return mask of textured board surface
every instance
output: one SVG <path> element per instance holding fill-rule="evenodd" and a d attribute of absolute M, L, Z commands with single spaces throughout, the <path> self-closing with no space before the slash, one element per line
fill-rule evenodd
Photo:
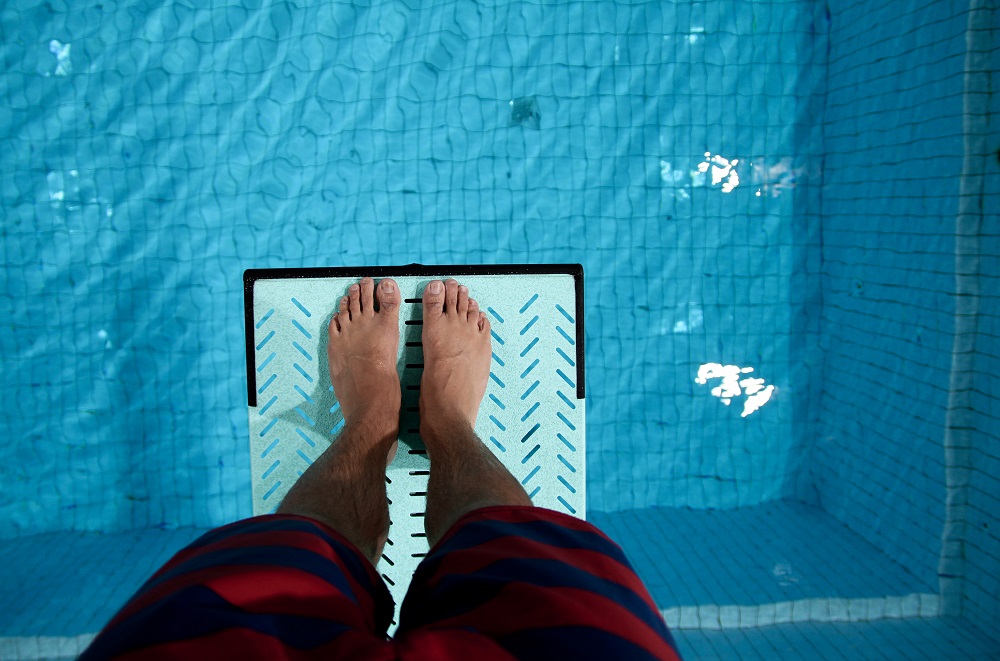
<path fill-rule="evenodd" d="M 403 411 L 397 456 L 386 472 L 391 524 L 389 541 L 378 567 L 399 606 L 415 567 L 428 550 L 423 524 L 429 463 L 417 431 L 419 386 L 423 359 L 420 339 L 422 313 L 419 297 L 429 280 L 454 276 L 467 286 L 491 320 L 493 353 L 488 391 L 474 429 L 481 439 L 523 484 L 535 504 L 584 518 L 586 509 L 585 416 L 582 376 L 582 322 L 578 313 L 578 267 L 566 267 L 563 273 L 467 274 L 444 270 L 435 274 L 420 266 L 420 275 L 401 275 L 402 269 L 371 269 L 366 272 L 393 276 L 404 298 L 399 321 L 401 337 L 398 365 L 403 391 Z M 343 430 L 343 417 L 328 376 L 326 327 L 340 299 L 363 270 L 326 277 L 301 277 L 307 270 L 284 270 L 285 277 L 257 277 L 270 271 L 247 272 L 248 382 L 253 514 L 272 513 L 293 484 Z"/>

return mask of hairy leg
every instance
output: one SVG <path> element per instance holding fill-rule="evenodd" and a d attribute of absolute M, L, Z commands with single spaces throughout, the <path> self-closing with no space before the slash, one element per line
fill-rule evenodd
<path fill-rule="evenodd" d="M 389 279 L 380 281 L 377 294 L 380 310 L 375 312 L 375 287 L 372 278 L 363 278 L 343 299 L 329 326 L 329 362 L 332 384 L 344 415 L 345 425 L 341 435 L 299 479 L 282 502 L 278 512 L 307 516 L 318 520 L 338 531 L 353 543 L 375 564 L 380 556 L 388 535 L 389 519 L 385 487 L 385 467 L 395 454 L 401 397 L 396 364 L 399 338 L 398 317 L 400 294 L 395 282 Z"/>
<path fill-rule="evenodd" d="M 490 323 L 465 286 L 450 278 L 446 283 L 435 281 L 428 284 L 423 295 L 423 332 L 424 369 L 421 383 L 420 406 L 420 433 L 426 445 L 431 462 L 425 528 L 432 547 L 462 515 L 479 508 L 500 505 L 531 505 L 530 499 L 522 486 L 473 432 L 475 420 L 487 386 L 491 356 Z"/>

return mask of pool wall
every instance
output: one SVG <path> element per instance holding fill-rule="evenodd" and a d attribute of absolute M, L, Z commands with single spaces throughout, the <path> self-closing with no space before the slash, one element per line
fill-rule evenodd
<path fill-rule="evenodd" d="M 927 2 L 916 8 L 905 2 L 868 3 L 830 2 L 831 29 L 824 130 L 822 345 L 824 359 L 822 404 L 809 474 L 822 507 L 916 575 L 931 581 L 941 575 L 943 589 L 957 566 L 947 558 L 965 553 L 964 588 L 953 587 L 965 609 L 946 598 L 948 612 L 978 613 L 981 622 L 996 621 L 1000 583 L 1000 546 L 995 528 L 998 487 L 996 463 L 1000 424 L 996 409 L 997 327 L 997 241 L 995 227 L 998 205 L 996 155 L 987 151 L 990 97 L 983 93 L 996 78 L 996 45 L 988 46 L 990 14 L 973 3 Z"/>

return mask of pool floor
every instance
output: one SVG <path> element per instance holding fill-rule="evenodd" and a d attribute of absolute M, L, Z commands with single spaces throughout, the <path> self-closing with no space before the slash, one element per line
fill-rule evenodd
<path fill-rule="evenodd" d="M 795 659 L 996 658 L 1000 643 L 965 620 L 935 617 L 939 600 L 935 590 L 819 508 L 792 501 L 780 501 L 729 511 L 656 508 L 609 513 L 591 512 L 589 519 L 620 543 L 643 579 L 671 627 L 682 653 L 689 659 Z M 0 603 L 0 658 L 56 658 L 77 655 L 103 625 L 165 560 L 207 530 L 189 528 L 174 530 L 150 529 L 110 534 L 65 532 L 38 535 L 7 541 L 0 549 L 0 581 L 14 597 Z"/>

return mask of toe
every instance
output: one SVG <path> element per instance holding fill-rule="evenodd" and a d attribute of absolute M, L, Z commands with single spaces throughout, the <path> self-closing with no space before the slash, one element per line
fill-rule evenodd
<path fill-rule="evenodd" d="M 394 315 L 398 315 L 398 310 L 400 302 L 400 297 L 399 288 L 393 279 L 383 279 L 379 284 L 377 295 L 380 308 L 380 313 L 388 313 Z"/>
<path fill-rule="evenodd" d="M 340 330 L 339 319 L 339 313 L 335 312 L 332 317 L 329 323 L 328 328 L 328 334 L 335 336 L 339 334 Z"/>
<path fill-rule="evenodd" d="M 423 315 L 425 319 L 440 316 L 443 310 L 445 295 L 445 285 L 439 280 L 429 282 L 425 289 L 423 295 Z"/>
<path fill-rule="evenodd" d="M 481 332 L 490 333 L 490 323 L 487 316 L 484 312 L 479 312 L 478 326 Z"/>
<path fill-rule="evenodd" d="M 459 284 L 457 298 L 457 310 L 460 317 L 467 315 L 469 308 L 469 290 L 467 286 Z"/>
<path fill-rule="evenodd" d="M 350 320 L 349 303 L 349 298 L 346 296 L 341 298 L 339 303 L 338 326 Z"/>
<path fill-rule="evenodd" d="M 479 316 L 479 312 L 480 312 L 478 303 L 475 299 L 469 298 L 468 305 L 468 309 L 467 318 L 470 322 L 474 321 L 478 323 Z"/>
<path fill-rule="evenodd" d="M 360 286 L 357 284 L 352 284 L 349 289 L 349 308 L 352 320 L 361 314 L 360 293 Z"/>
<path fill-rule="evenodd" d="M 457 306 L 459 283 L 454 279 L 448 279 L 445 283 L 445 313 L 455 313 Z"/>
<path fill-rule="evenodd" d="M 374 314 L 374 300 L 373 296 L 374 288 L 374 283 L 373 279 L 369 277 L 365 277 L 360 282 L 360 302 L 362 314 L 366 316 L 370 316 Z"/>

